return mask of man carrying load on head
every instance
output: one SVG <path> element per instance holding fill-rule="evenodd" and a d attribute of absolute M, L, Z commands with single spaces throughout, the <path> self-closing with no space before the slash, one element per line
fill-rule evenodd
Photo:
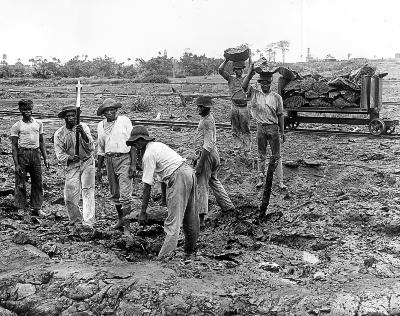
<path fill-rule="evenodd" d="M 236 75 L 230 75 L 225 69 L 229 59 L 225 59 L 218 69 L 219 74 L 228 82 L 231 98 L 231 121 L 232 133 L 235 147 L 246 154 L 250 151 L 251 147 L 250 120 L 250 116 L 247 104 L 246 96 L 243 92 L 242 87 L 243 79 L 243 70 L 245 67 L 245 61 L 233 61 L 233 70 Z"/>

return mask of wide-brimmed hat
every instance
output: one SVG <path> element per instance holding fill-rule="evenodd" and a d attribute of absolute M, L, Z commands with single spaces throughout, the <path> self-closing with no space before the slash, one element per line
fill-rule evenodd
<path fill-rule="evenodd" d="M 235 69 L 241 69 L 245 68 L 245 61 L 233 61 L 233 63 L 232 68 Z"/>
<path fill-rule="evenodd" d="M 108 108 L 115 108 L 117 109 L 122 107 L 122 104 L 118 102 L 111 98 L 106 98 L 103 103 L 98 107 L 97 112 L 97 116 L 102 116 L 102 113 Z"/>
<path fill-rule="evenodd" d="M 212 104 L 212 99 L 210 95 L 201 95 L 197 97 L 196 101 L 196 105 L 202 105 L 202 106 L 211 108 L 213 103 Z"/>
<path fill-rule="evenodd" d="M 142 125 L 137 125 L 132 127 L 130 138 L 126 141 L 126 145 L 131 146 L 132 146 L 134 142 L 141 138 L 145 139 L 146 140 L 152 141 L 155 139 L 154 138 L 149 136 L 149 133 L 146 127 Z"/>
<path fill-rule="evenodd" d="M 268 80 L 272 78 L 274 73 L 272 72 L 261 72 L 260 74 L 259 72 L 259 77 L 258 81 Z"/>
<path fill-rule="evenodd" d="M 63 106 L 61 111 L 58 113 L 58 117 L 60 118 L 64 118 L 66 113 L 66 112 L 71 111 L 76 111 L 77 107 L 74 105 L 66 105 L 64 106 Z M 80 108 L 79 111 L 81 111 Z"/>

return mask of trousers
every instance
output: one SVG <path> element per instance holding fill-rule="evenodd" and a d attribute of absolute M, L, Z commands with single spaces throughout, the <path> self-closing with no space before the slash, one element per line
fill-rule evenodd
<path fill-rule="evenodd" d="M 272 154 L 270 158 L 270 163 L 273 162 L 277 164 L 281 157 L 280 142 L 279 134 L 278 129 L 278 125 L 274 124 L 269 125 L 265 125 L 257 124 L 257 133 L 258 155 L 258 172 L 264 174 L 265 174 L 265 164 L 267 152 L 267 146 L 269 143 L 271 150 Z"/>
<path fill-rule="evenodd" d="M 64 197 L 70 223 L 75 224 L 81 222 L 88 226 L 93 227 L 95 220 L 95 166 L 93 157 L 88 159 L 89 160 L 76 162 L 67 166 L 65 177 Z M 80 196 L 82 196 L 82 213 L 79 207 Z"/>
<path fill-rule="evenodd" d="M 197 180 L 197 206 L 199 214 L 208 214 L 208 193 L 209 195 L 208 185 L 214 193 L 217 203 L 223 211 L 235 208 L 225 189 L 222 184 L 218 178 L 218 174 L 220 167 L 220 160 L 218 155 L 210 153 L 210 154 L 205 162 L 202 172 L 198 175 Z"/>
<path fill-rule="evenodd" d="M 43 201 L 43 192 L 42 175 L 40 155 L 40 149 L 27 149 L 19 148 L 18 155 L 18 162 L 22 170 L 22 174 L 15 173 L 15 191 L 14 198 L 16 207 L 24 209 L 28 206 L 27 197 L 27 191 L 26 187 L 27 173 L 31 174 L 30 175 L 31 181 L 31 185 L 30 204 L 33 209 L 41 209 Z"/>
<path fill-rule="evenodd" d="M 245 151 L 249 151 L 251 148 L 250 120 L 250 114 L 247 106 L 240 107 L 232 103 L 231 108 L 231 121 L 232 133 L 235 147 L 236 147 Z"/>
<path fill-rule="evenodd" d="M 193 168 L 184 163 L 170 176 L 167 186 L 166 192 L 168 215 L 164 223 L 164 229 L 166 236 L 161 249 L 158 255 L 160 257 L 166 255 L 175 250 L 177 245 L 181 226 L 182 226 L 185 238 L 185 243 L 184 250 L 189 253 L 194 250 L 199 235 L 200 225 L 198 212 L 195 206 L 196 200 L 196 177 Z"/>
<path fill-rule="evenodd" d="M 132 180 L 129 176 L 129 170 L 131 159 L 129 152 L 118 157 L 110 157 L 106 156 L 106 167 L 109 185 L 110 189 L 111 197 L 115 205 L 121 205 L 124 211 L 130 210 L 131 206 L 133 185 Z"/>

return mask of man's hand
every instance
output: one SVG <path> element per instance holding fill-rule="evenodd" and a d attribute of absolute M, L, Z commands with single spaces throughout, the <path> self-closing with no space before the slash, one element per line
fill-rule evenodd
<path fill-rule="evenodd" d="M 102 171 L 101 169 L 97 169 L 96 172 L 95 178 L 97 182 L 101 183 L 102 181 Z"/>
<path fill-rule="evenodd" d="M 79 125 L 76 125 L 76 131 L 77 131 L 81 134 L 85 133 L 81 124 L 77 124 Z"/>
<path fill-rule="evenodd" d="M 129 168 L 128 173 L 129 178 L 135 179 L 134 178 L 136 175 L 136 167 L 131 165 Z"/>
<path fill-rule="evenodd" d="M 281 142 L 284 143 L 285 143 L 286 139 L 286 137 L 284 133 L 281 133 Z"/>
<path fill-rule="evenodd" d="M 49 163 L 46 158 L 42 161 L 44 161 L 44 166 L 45 164 L 46 169 L 49 169 L 50 166 Z"/>
<path fill-rule="evenodd" d="M 20 165 L 16 165 L 15 168 L 15 173 L 21 176 L 23 175 L 23 173 L 22 169 Z"/>
<path fill-rule="evenodd" d="M 67 160 L 67 165 L 68 165 L 72 163 L 79 161 L 79 159 L 80 159 L 78 155 L 73 155 L 75 156 L 69 156 Z"/>
<path fill-rule="evenodd" d="M 148 216 L 146 212 L 141 212 L 138 217 L 138 223 L 140 226 L 144 226 L 147 225 L 148 221 Z"/>

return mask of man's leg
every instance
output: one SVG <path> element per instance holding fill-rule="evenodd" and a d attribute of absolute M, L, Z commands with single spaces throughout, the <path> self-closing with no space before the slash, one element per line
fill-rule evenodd
<path fill-rule="evenodd" d="M 199 235 L 199 231 L 200 227 L 199 222 L 199 214 L 196 209 L 196 177 L 194 174 L 194 170 L 188 166 L 184 166 L 182 172 L 185 172 L 186 176 L 190 182 L 190 176 L 192 179 L 192 188 L 189 195 L 187 204 L 183 219 L 183 230 L 185 237 L 185 242 L 184 249 L 186 253 L 190 253 L 194 251 Z"/>
<path fill-rule="evenodd" d="M 92 158 L 82 163 L 81 170 L 82 196 L 83 204 L 83 223 L 88 226 L 93 227 L 95 222 L 95 167 L 94 162 Z"/>
<path fill-rule="evenodd" d="M 79 163 L 75 163 L 73 167 L 69 167 L 66 172 L 65 179 L 64 195 L 65 203 L 67 211 L 69 218 L 70 225 L 74 225 L 82 222 L 82 216 L 81 212 L 79 208 L 80 192 L 81 188 L 80 175 Z"/>
<path fill-rule="evenodd" d="M 18 161 L 21 168 L 22 172 L 21 174 L 17 173 L 15 173 L 15 188 L 14 201 L 15 207 L 19 208 L 20 209 L 26 209 L 27 205 L 26 181 L 27 175 L 27 160 L 26 153 L 27 152 L 23 151 L 19 153 L 18 154 Z"/>
<path fill-rule="evenodd" d="M 242 144 L 242 148 L 245 154 L 249 153 L 251 149 L 251 143 L 250 122 L 250 113 L 247 106 L 239 108 L 240 118 L 239 117 L 240 123 L 240 127 Z"/>
<path fill-rule="evenodd" d="M 200 226 L 201 228 L 205 227 L 205 217 L 208 212 L 208 183 L 211 176 L 211 158 L 209 155 L 206 161 L 205 160 L 204 166 L 202 172 L 198 175 L 197 180 L 196 190 L 197 196 L 197 201 L 196 205 L 197 211 L 200 217 Z"/>
<path fill-rule="evenodd" d="M 170 179 L 167 188 L 167 201 L 168 215 L 164 222 L 164 229 L 166 236 L 162 247 L 158 255 L 159 258 L 175 250 L 177 245 L 181 226 L 183 221 L 185 211 L 187 207 L 189 199 L 193 193 L 195 181 L 192 175 L 194 170 L 187 166 L 182 166 Z M 192 204 L 191 207 L 195 207 Z"/>
<path fill-rule="evenodd" d="M 122 223 L 125 233 L 129 233 L 129 220 L 125 220 L 125 217 L 131 213 L 132 193 L 133 187 L 132 178 L 129 177 L 129 170 L 131 159 L 129 154 L 127 154 L 122 156 L 115 159 L 116 167 L 115 171 L 118 177 L 119 189 L 119 200 L 121 204 L 122 218 Z"/>
<path fill-rule="evenodd" d="M 107 174 L 109 185 L 110 192 L 112 201 L 113 201 L 118 215 L 118 219 L 117 223 L 112 227 L 115 229 L 121 229 L 123 225 L 122 224 L 122 208 L 119 197 L 120 199 L 119 183 L 117 174 L 115 173 L 113 159 L 117 159 L 115 158 L 107 157 L 106 160 L 106 166 Z"/>
<path fill-rule="evenodd" d="M 213 164 L 212 169 L 211 176 L 209 179 L 209 185 L 213 192 L 217 202 L 220 207 L 223 211 L 233 210 L 235 207 L 233 204 L 226 191 L 222 184 L 218 178 L 218 174 L 220 166 L 219 159 L 220 158 L 214 157 L 213 158 Z"/>
<path fill-rule="evenodd" d="M 240 116 L 238 107 L 232 103 L 231 108 L 231 125 L 233 140 L 233 142 L 235 149 L 239 149 L 242 145 L 240 126 Z"/>
<path fill-rule="evenodd" d="M 38 150 L 36 151 L 31 151 L 30 155 L 31 155 L 30 171 L 31 181 L 31 205 L 34 210 L 34 215 L 39 215 L 39 210 L 41 210 L 43 202 L 43 194 L 42 173 L 40 155 L 40 151 Z"/>
<path fill-rule="evenodd" d="M 265 132 L 264 134 L 263 126 L 259 125 L 257 127 L 257 134 L 258 156 L 258 173 L 259 173 L 258 177 L 259 177 L 258 181 L 256 185 L 257 188 L 262 187 L 264 182 L 265 170 L 266 151 L 267 145 L 267 138 Z"/>

